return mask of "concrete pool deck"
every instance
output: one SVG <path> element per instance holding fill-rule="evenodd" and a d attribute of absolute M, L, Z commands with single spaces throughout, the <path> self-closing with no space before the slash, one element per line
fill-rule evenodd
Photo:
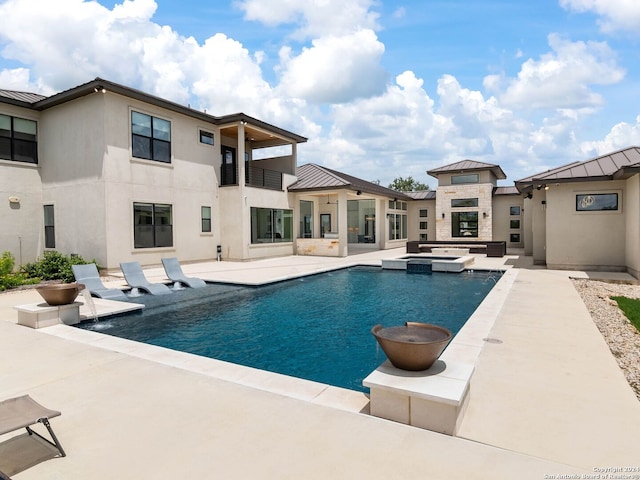
<path fill-rule="evenodd" d="M 43 405 L 63 412 L 51 423 L 69 456 L 36 463 L 49 452 L 24 434 L 0 437 L 0 469 L 16 479 L 270 478 L 435 478 L 557 478 L 561 475 L 595 475 L 598 468 L 640 467 L 637 433 L 640 429 L 640 404 L 621 372 L 568 277 L 598 278 L 596 274 L 520 268 L 489 335 L 494 340 L 482 348 L 471 383 L 471 398 L 458 437 L 451 437 L 357 413 L 363 403 L 361 394 L 345 392 L 345 409 L 252 387 L 192 371 L 190 362 L 176 363 L 170 351 L 155 361 L 108 348 L 106 339 L 103 348 L 54 335 L 55 326 L 36 331 L 16 324 L 15 305 L 40 301 L 34 290 L 0 294 L 0 355 L 0 400 L 28 393 Z M 290 257 L 244 263 L 218 262 L 182 265 L 186 274 L 219 281 L 262 283 L 354 264 L 380 264 L 381 259 L 402 255 L 403 249 L 358 254 L 342 259 Z M 488 258 L 478 254 L 474 269 L 512 268 L 527 261 L 516 257 Z M 163 279 L 162 268 L 144 270 L 151 281 Z M 622 274 L 609 274 L 611 280 L 627 278 Z M 640 471 L 620 472 L 640 476 Z"/>

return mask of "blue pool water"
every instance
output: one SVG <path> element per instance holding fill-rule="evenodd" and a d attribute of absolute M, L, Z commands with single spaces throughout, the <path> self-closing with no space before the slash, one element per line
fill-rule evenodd
<path fill-rule="evenodd" d="M 384 270 L 374 267 L 355 267 L 347 269 L 259 287 L 214 284 L 201 289 L 188 289 L 164 296 L 140 296 L 147 307 L 140 312 L 116 317 L 96 323 L 84 322 L 80 327 L 120 337 L 359 391 L 366 391 L 361 382 L 386 359 L 369 330 L 378 323 L 384 326 L 404 325 L 405 320 L 432 323 L 448 328 L 455 334 L 494 286 L 499 274 L 477 273 L 410 275 L 404 271 Z"/>

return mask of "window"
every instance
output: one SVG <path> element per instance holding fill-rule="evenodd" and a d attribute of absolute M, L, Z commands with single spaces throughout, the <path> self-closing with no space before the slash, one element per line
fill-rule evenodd
<path fill-rule="evenodd" d="M 510 209 L 510 215 L 515 216 L 519 216 L 521 213 L 521 207 L 519 206 L 511 206 Z"/>
<path fill-rule="evenodd" d="M 407 201 L 389 200 L 388 205 L 389 209 L 398 210 L 407 210 Z"/>
<path fill-rule="evenodd" d="M 211 226 L 211 206 L 201 206 L 201 228 L 203 233 L 212 231 Z"/>
<path fill-rule="evenodd" d="M 451 178 L 451 183 L 452 185 L 461 184 L 478 183 L 479 181 L 479 175 L 477 174 L 467 174 L 463 175 L 452 175 Z"/>
<path fill-rule="evenodd" d="M 510 220 L 510 228 L 513 229 L 519 229 L 520 227 L 520 220 Z"/>
<path fill-rule="evenodd" d="M 169 247 L 173 246 L 172 231 L 172 206 L 164 204 L 134 203 L 134 248 L 142 248 Z"/>
<path fill-rule="evenodd" d="M 169 121 L 137 112 L 132 111 L 131 116 L 132 142 L 132 153 L 133 157 L 147 159 L 167 163 L 171 163 L 171 124 Z"/>
<path fill-rule="evenodd" d="M 389 240 L 399 240 L 407 238 L 407 214 L 395 214 L 391 213 L 388 214 L 389 224 Z"/>
<path fill-rule="evenodd" d="M 428 210 L 426 209 L 420 209 L 419 212 L 419 217 L 428 217 Z"/>
<path fill-rule="evenodd" d="M 422 222 L 419 222 L 419 229 L 424 230 L 428 229 L 428 222 L 424 221 L 420 221 Z"/>
<path fill-rule="evenodd" d="M 510 242 L 513 243 L 520 243 L 520 234 L 510 234 Z"/>
<path fill-rule="evenodd" d="M 200 138 L 200 142 L 209 145 L 214 145 L 214 135 L 213 133 L 202 130 L 200 130 L 199 134 Z"/>
<path fill-rule="evenodd" d="M 463 198 L 461 199 L 452 199 L 451 202 L 451 207 L 453 208 L 464 207 L 477 207 L 478 205 L 478 198 Z"/>
<path fill-rule="evenodd" d="M 420 233 L 419 236 L 419 241 L 428 241 L 428 238 L 426 233 Z"/>
<path fill-rule="evenodd" d="M 34 121 L 6 115 L 0 115 L 0 159 L 24 162 L 38 164 L 37 151 L 37 123 Z"/>
<path fill-rule="evenodd" d="M 478 237 L 478 212 L 452 212 L 452 237 Z"/>
<path fill-rule="evenodd" d="M 292 242 L 293 238 L 293 210 L 263 208 L 251 207 L 251 241 L 253 244 L 260 243 L 269 243 Z"/>
<path fill-rule="evenodd" d="M 313 238 L 313 201 L 300 200 L 300 225 L 299 238 Z"/>
<path fill-rule="evenodd" d="M 609 193 L 607 194 L 580 194 L 576 195 L 576 211 L 611 211 L 618 210 L 618 193 Z"/>
<path fill-rule="evenodd" d="M 55 226 L 54 209 L 54 205 L 44 205 L 44 224 L 45 244 L 45 248 L 55 248 Z"/>

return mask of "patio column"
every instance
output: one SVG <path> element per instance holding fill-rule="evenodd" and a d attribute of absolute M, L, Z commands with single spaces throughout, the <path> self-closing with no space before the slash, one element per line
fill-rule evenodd
<path fill-rule="evenodd" d="M 237 154 L 238 180 L 238 185 L 245 186 L 245 168 L 246 170 L 245 161 L 245 128 L 246 122 L 241 121 L 238 126 L 238 131 L 237 142 L 238 146 L 237 150 Z"/>
<path fill-rule="evenodd" d="M 337 207 L 338 221 L 339 245 L 339 257 L 346 257 L 348 254 L 348 240 L 347 195 L 346 190 L 340 190 L 338 193 L 338 203 Z"/>

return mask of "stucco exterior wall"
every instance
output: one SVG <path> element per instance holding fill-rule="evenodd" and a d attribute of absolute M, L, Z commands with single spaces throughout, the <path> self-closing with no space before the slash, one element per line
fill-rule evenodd
<path fill-rule="evenodd" d="M 530 206 L 527 210 L 531 218 L 531 226 L 532 248 L 533 263 L 537 265 L 545 265 L 547 261 L 547 249 L 546 245 L 547 239 L 547 228 L 546 217 L 547 213 L 546 194 L 546 190 L 533 190 L 532 197 L 529 201 Z"/>
<path fill-rule="evenodd" d="M 625 237 L 625 256 L 627 269 L 634 277 L 639 278 L 640 272 L 640 176 L 636 175 L 625 181 L 624 210 L 625 222 L 626 226 Z"/>
<path fill-rule="evenodd" d="M 40 165 L 4 160 L 0 160 L 0 254 L 5 251 L 9 251 L 15 258 L 16 267 L 34 261 L 42 254 L 44 242 L 44 221 L 40 172 Z M 0 113 L 16 117 L 37 121 L 41 118 L 38 112 L 0 103 Z M 10 197 L 14 197 L 19 202 L 10 202 Z M 39 157 L 43 156 L 40 150 L 41 142 L 39 142 Z M 38 128 L 40 134 L 40 124 Z"/>
<path fill-rule="evenodd" d="M 546 192 L 546 216 L 547 226 L 546 230 L 547 240 L 546 262 L 548 268 L 563 269 L 591 269 L 626 270 L 625 251 L 625 241 L 626 237 L 624 181 L 612 181 L 610 182 L 592 182 L 552 185 Z M 586 212 L 576 211 L 576 195 L 589 193 L 619 193 L 618 211 L 590 211 Z"/>
<path fill-rule="evenodd" d="M 497 195 L 493 197 L 491 216 L 493 240 L 498 241 L 507 241 L 507 248 L 523 248 L 524 244 L 524 225 L 523 202 L 523 197 L 519 195 Z M 520 207 L 520 215 L 511 215 L 511 207 Z M 511 241 L 512 234 L 516 234 L 520 236 L 520 242 L 515 242 Z M 511 228 L 511 221 L 519 221 L 520 224 L 519 228 Z"/>
<path fill-rule="evenodd" d="M 436 200 L 420 200 L 408 202 L 408 240 L 416 241 L 420 239 L 420 234 L 427 234 L 427 241 L 436 239 Z M 420 222 L 427 222 L 427 230 L 420 229 Z M 427 210 L 427 217 L 420 217 L 420 211 L 425 209 Z"/>

